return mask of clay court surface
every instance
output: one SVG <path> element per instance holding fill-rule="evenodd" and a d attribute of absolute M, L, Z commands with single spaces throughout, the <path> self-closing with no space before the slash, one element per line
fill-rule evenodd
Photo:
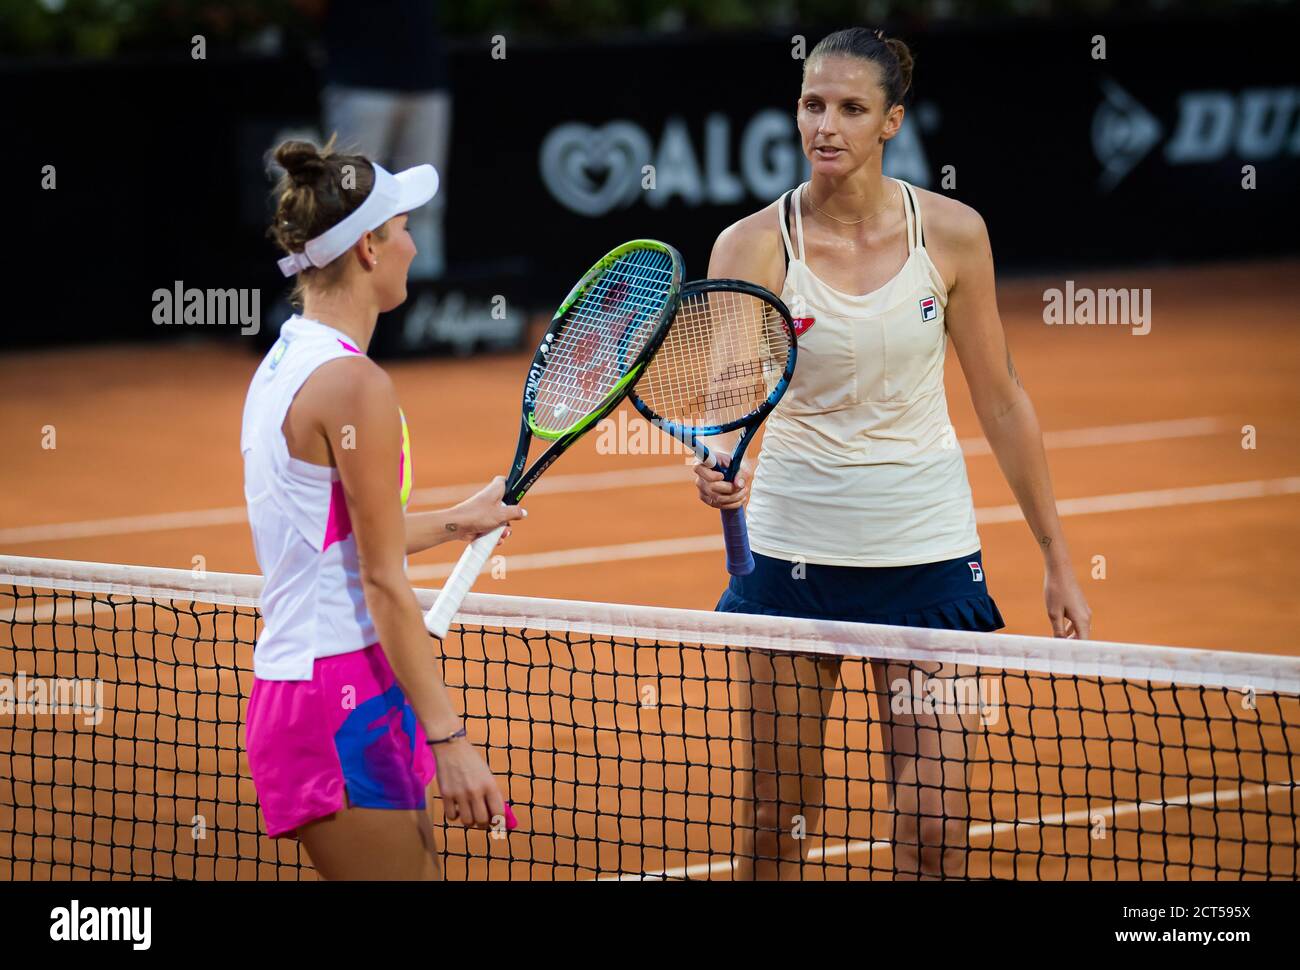
<path fill-rule="evenodd" d="M 1151 288 L 1151 330 L 1140 337 L 1125 326 L 1046 326 L 1041 319 L 1043 292 L 1065 278 L 1016 280 L 1000 287 L 1001 309 L 1020 375 L 1036 406 L 1072 557 L 1093 610 L 1095 639 L 1294 655 L 1300 612 L 1300 331 L 1290 290 L 1300 262 L 1078 274 L 1075 286 Z M 239 427 L 243 396 L 259 356 L 248 343 L 159 342 L 142 303 L 139 343 L 6 354 L 0 361 L 0 455 L 0 553 L 240 573 L 257 572 L 243 511 Z M 592 434 L 550 470 L 526 501 L 531 516 L 507 543 L 504 574 L 479 580 L 484 592 L 710 609 L 725 582 L 716 513 L 697 502 L 684 458 L 666 454 L 603 454 L 600 445 L 618 437 Z M 513 451 L 526 351 L 500 356 L 387 363 L 410 423 L 415 475 L 412 510 L 454 504 L 507 465 Z M 946 377 L 953 424 L 967 453 L 989 584 L 1013 633 L 1047 634 L 1040 556 L 980 431 L 954 354 Z M 457 543 L 412 557 L 409 570 L 416 586 L 437 587 L 462 547 Z M 1293 787 L 1271 803 L 1290 823 L 1283 860 L 1295 872 L 1295 795 Z M 246 807 L 225 823 L 252 832 L 257 818 Z M 1021 875 L 1071 876 L 1050 867 Z"/>
<path fill-rule="evenodd" d="M 1041 320 L 1042 291 L 1062 279 L 1009 282 L 1001 290 L 1001 308 L 1018 368 L 1048 435 L 1049 460 L 1071 550 L 1095 615 L 1096 638 L 1278 653 L 1293 652 L 1300 609 L 1300 423 L 1300 329 L 1290 291 L 1300 263 L 1115 273 L 1076 279 L 1077 286 L 1152 288 L 1153 325 L 1145 337 L 1121 327 L 1048 327 Z M 213 571 L 257 571 L 242 509 L 242 472 L 238 444 L 242 399 L 259 357 L 242 343 L 150 343 L 155 332 L 142 309 L 140 344 L 6 354 L 0 361 L 0 451 L 6 456 L 0 500 L 0 549 L 11 554 L 192 568 L 196 555 Z M 531 518 L 507 543 L 508 556 L 523 560 L 479 588 L 502 593 L 711 609 L 724 581 L 717 549 L 690 551 L 717 535 L 715 513 L 695 501 L 684 461 L 671 456 L 599 455 L 594 434 L 565 455 L 526 502 Z M 490 357 L 389 363 L 411 425 L 416 487 L 412 508 L 453 502 L 507 466 L 513 450 L 525 353 Z M 1041 595 L 1041 559 L 979 429 L 954 355 L 949 357 L 948 392 L 953 422 L 966 450 L 990 585 L 1012 632 L 1048 633 Z M 438 586 L 435 564 L 452 562 L 460 547 L 448 545 L 411 558 L 416 585 Z M 1094 556 L 1105 556 L 1105 580 L 1091 580 Z M 56 449 L 42 449 L 43 426 L 56 430 Z M 1256 428 L 1256 448 L 1242 448 L 1244 425 Z M 659 556 L 639 544 L 665 542 Z"/>

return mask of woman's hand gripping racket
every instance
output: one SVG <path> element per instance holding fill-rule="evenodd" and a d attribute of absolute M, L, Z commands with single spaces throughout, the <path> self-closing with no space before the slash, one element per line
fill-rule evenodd
<path fill-rule="evenodd" d="M 507 478 L 503 502 L 516 505 L 545 470 L 582 435 L 620 403 L 668 332 L 679 299 L 683 268 L 681 256 L 673 247 L 651 240 L 636 240 L 615 248 L 587 272 L 560 306 L 530 366 L 524 387 L 521 423 L 515 458 Z M 424 619 L 427 630 L 444 638 L 466 594 L 488 560 L 504 530 L 502 526 L 471 541 Z M 525 472 L 533 436 L 553 442 Z"/>
<path fill-rule="evenodd" d="M 698 439 L 744 429 L 730 457 L 725 456 L 724 481 L 733 482 L 740 469 L 743 455 L 759 426 L 783 396 L 793 374 L 797 355 L 796 335 L 789 311 L 779 298 L 761 286 L 738 280 L 716 279 L 687 283 L 667 338 L 637 382 L 629 398 L 638 411 L 656 427 L 689 445 L 709 468 L 716 468 L 723 462 Z M 728 573 L 744 576 L 755 569 L 742 507 L 722 510 Z"/>

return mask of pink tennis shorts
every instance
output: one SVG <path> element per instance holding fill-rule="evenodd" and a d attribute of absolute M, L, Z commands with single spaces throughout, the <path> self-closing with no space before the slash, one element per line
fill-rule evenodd
<path fill-rule="evenodd" d="M 297 827 L 350 806 L 402 810 L 425 809 L 427 788 L 436 773 L 436 762 L 425 736 L 378 642 L 358 651 L 316 660 L 311 681 L 270 681 L 255 678 L 247 712 L 246 739 L 250 767 L 269 836 L 293 836 Z"/>

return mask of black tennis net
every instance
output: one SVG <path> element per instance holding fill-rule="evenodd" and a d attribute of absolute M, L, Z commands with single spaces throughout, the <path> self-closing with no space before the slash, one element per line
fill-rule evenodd
<path fill-rule="evenodd" d="M 520 824 L 513 832 L 471 831 L 443 821 L 439 799 L 430 797 L 448 879 L 1185 879 L 1296 878 L 1300 865 L 1295 778 L 1300 765 L 1300 659 L 1235 653 L 926 630 L 472 594 L 441 652 L 442 672 L 469 730 L 507 790 Z M 0 556 L 0 880 L 107 878 L 310 879 L 316 876 L 295 841 L 266 838 L 243 748 L 242 724 L 257 634 L 259 577 Z"/>

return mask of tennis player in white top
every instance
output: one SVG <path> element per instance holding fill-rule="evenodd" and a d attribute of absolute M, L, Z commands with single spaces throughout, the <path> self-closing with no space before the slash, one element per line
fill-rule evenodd
<path fill-rule="evenodd" d="M 700 498 L 715 509 L 749 504 L 749 531 L 757 565 L 752 575 L 732 578 L 718 605 L 719 610 L 987 631 L 1004 625 L 988 590 L 963 457 L 949 422 L 942 375 L 947 339 L 953 340 L 979 420 L 1044 558 L 1046 608 L 1055 636 L 1088 638 L 1092 617 L 1072 567 L 1056 509 L 1036 413 L 1012 362 L 996 303 L 992 252 L 984 221 L 970 206 L 882 175 L 883 146 L 901 129 L 913 62 L 906 44 L 881 32 L 855 27 L 823 38 L 806 60 L 796 119 L 812 178 L 775 203 L 727 228 L 714 244 L 708 276 L 743 278 L 779 292 L 797 319 L 799 362 L 789 390 L 767 423 L 758 465 L 727 485 L 717 470 L 696 467 Z M 973 674 L 967 667 L 873 662 L 875 713 L 883 728 L 893 811 L 893 863 L 871 862 L 901 878 L 963 876 L 967 861 L 970 712 L 911 713 L 913 706 L 889 703 L 922 684 Z M 815 825 L 823 780 L 797 747 L 809 744 L 808 725 L 823 723 L 839 674 L 838 663 L 798 662 L 792 675 L 769 655 L 753 654 L 740 680 L 753 694 L 755 744 L 755 826 L 736 872 L 743 878 L 797 875 L 802 841 L 792 836 L 796 814 Z M 787 698 L 776 683 L 802 686 Z"/>
<path fill-rule="evenodd" d="M 303 310 L 288 321 L 253 377 L 245 405 L 241 443 L 245 467 L 245 490 L 256 555 L 264 576 L 264 628 L 254 651 L 254 683 L 245 724 L 249 763 L 269 835 L 300 839 L 319 874 L 328 879 L 435 879 L 442 875 L 425 797 L 435 771 L 447 818 L 482 828 L 514 821 L 498 782 L 469 742 L 437 669 L 431 640 L 405 572 L 405 556 L 450 539 L 473 539 L 526 514 L 502 503 L 503 477 L 454 509 L 406 514 L 412 479 L 409 437 L 391 379 L 365 354 L 379 315 L 405 300 L 407 273 L 417 250 L 407 230 L 407 213 L 428 202 L 437 189 L 437 172 L 427 164 L 392 175 L 363 157 L 294 140 L 278 146 L 274 157 L 283 168 L 272 234 L 287 254 L 279 263 L 285 276 L 296 276 Z"/>

